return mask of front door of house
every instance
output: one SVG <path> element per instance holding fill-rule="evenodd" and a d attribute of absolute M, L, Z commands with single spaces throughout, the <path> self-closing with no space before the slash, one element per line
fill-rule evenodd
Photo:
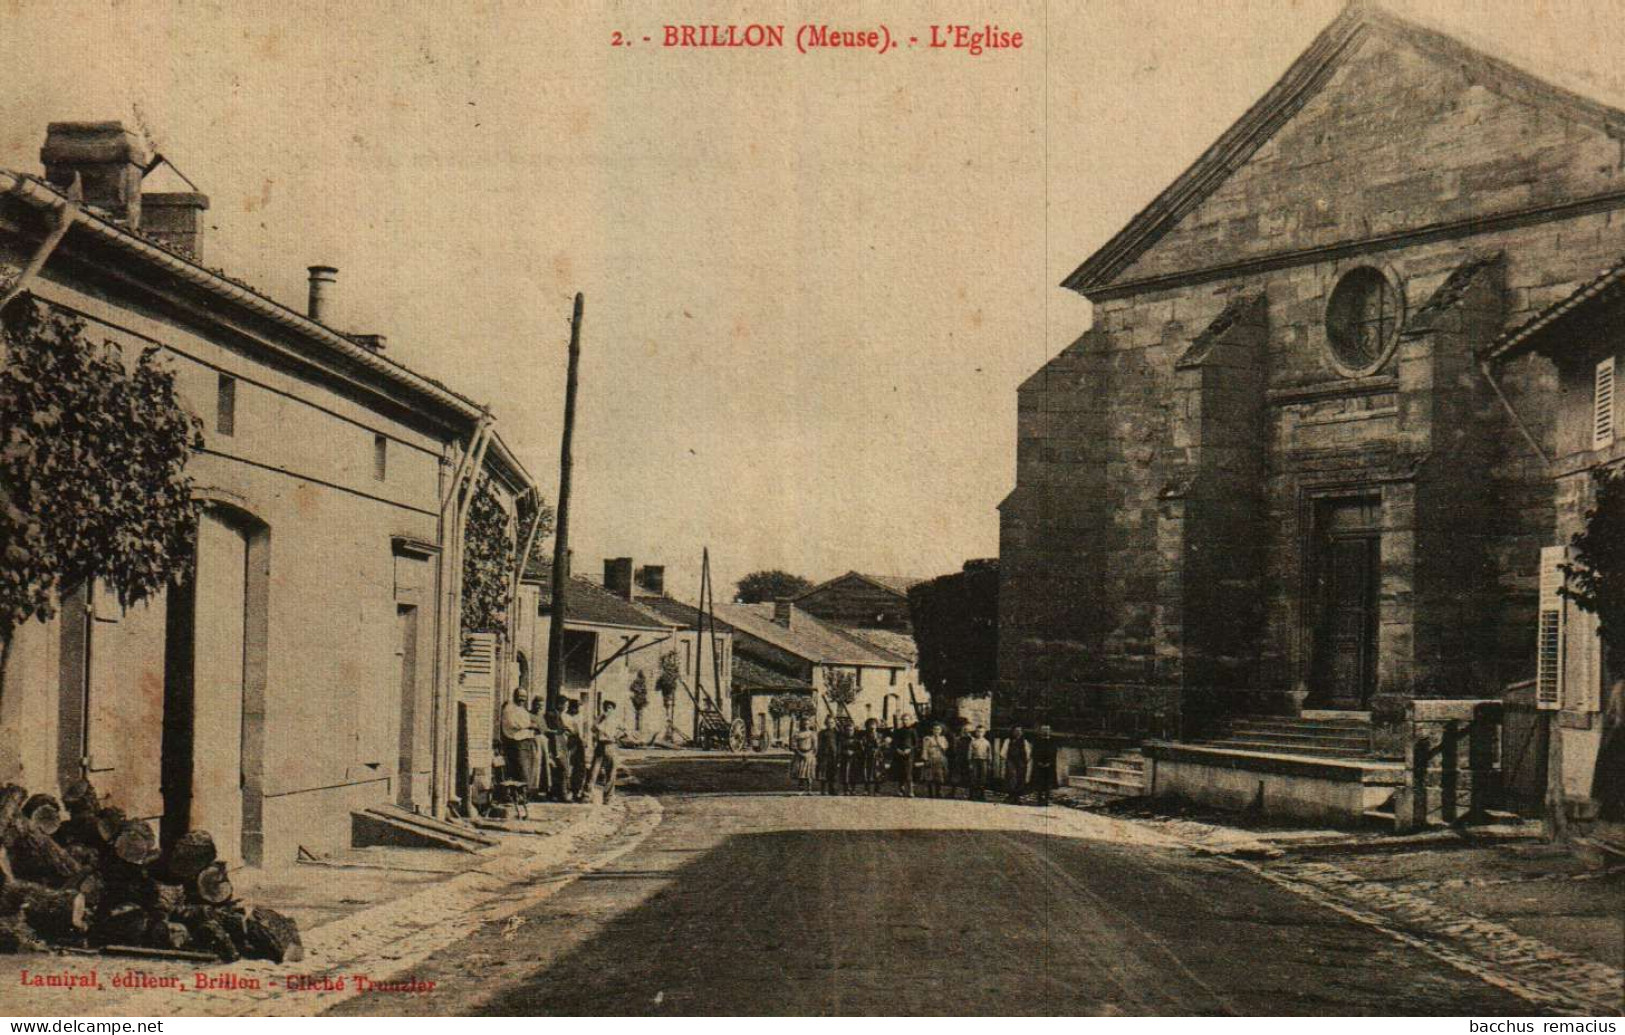
<path fill-rule="evenodd" d="M 1379 503 L 1373 498 L 1325 503 L 1317 514 L 1317 540 L 1315 552 L 1316 598 L 1311 703 L 1323 708 L 1364 710 L 1376 688 L 1381 539 Z"/>

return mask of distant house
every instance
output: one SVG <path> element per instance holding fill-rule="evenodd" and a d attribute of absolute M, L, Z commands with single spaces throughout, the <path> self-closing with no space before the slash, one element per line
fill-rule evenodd
<path fill-rule="evenodd" d="M 733 628 L 736 664 L 747 661 L 771 673 L 804 682 L 812 688 L 819 723 L 830 713 L 842 714 L 829 700 L 828 691 L 838 674 L 847 673 L 857 681 L 857 697 L 843 711 L 860 725 L 871 717 L 887 727 L 925 711 L 914 662 L 898 654 L 871 645 L 835 625 L 823 621 L 787 600 L 771 604 L 718 604 L 717 614 Z"/>
<path fill-rule="evenodd" d="M 718 694 L 717 687 L 729 687 L 733 662 L 732 635 L 719 624 L 714 656 L 709 628 L 701 641 L 690 605 L 658 596 L 636 596 L 630 559 L 605 559 L 603 584 L 573 575 L 566 598 L 563 691 L 594 715 L 606 701 L 616 702 L 619 726 L 632 738 L 646 742 L 662 740 L 686 743 L 696 735 L 696 716 L 701 699 L 728 719 L 734 714 L 729 692 Z M 551 576 L 545 563 L 533 559 L 522 582 L 518 637 L 527 684 L 537 693 L 545 683 L 552 610 Z M 641 710 L 635 706 L 633 689 L 641 674 L 648 701 Z M 662 684 L 665 660 L 674 678 Z"/>
<path fill-rule="evenodd" d="M 791 730 L 791 718 L 786 714 L 774 714 L 772 704 L 773 698 L 787 694 L 812 697 L 815 690 L 809 681 L 759 664 L 744 656 L 735 657 L 732 675 L 732 690 L 739 714 L 746 716 L 753 743 L 760 743 L 764 730 L 771 744 L 786 744 Z"/>
<path fill-rule="evenodd" d="M 923 579 L 900 576 L 868 575 L 851 571 L 843 575 L 825 582 L 800 595 L 794 602 L 798 608 L 818 618 L 845 627 L 888 630 L 908 634 L 911 630 L 907 591 Z"/>

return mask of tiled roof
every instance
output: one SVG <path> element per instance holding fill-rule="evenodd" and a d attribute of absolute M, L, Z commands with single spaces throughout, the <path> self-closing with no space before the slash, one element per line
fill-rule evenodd
<path fill-rule="evenodd" d="M 828 587 L 848 579 L 856 578 L 870 583 L 882 589 L 905 597 L 910 587 L 926 580 L 918 577 L 891 575 L 874 575 L 861 573 L 854 570 L 823 582 L 800 594 L 796 599 L 802 599 L 817 593 Z"/>
<path fill-rule="evenodd" d="M 1547 331 L 1572 313 L 1590 308 L 1593 303 L 1611 298 L 1625 282 L 1625 257 L 1613 265 L 1602 270 L 1593 278 L 1568 295 L 1549 305 L 1521 324 L 1506 331 L 1491 343 L 1484 352 L 1485 358 L 1502 359 L 1540 347 Z"/>
<path fill-rule="evenodd" d="M 639 606 L 687 629 L 697 629 L 700 610 L 693 605 L 666 596 L 638 596 L 636 602 Z M 715 619 L 715 626 L 718 632 L 726 633 L 733 632 L 732 628 L 720 616 Z"/>
<path fill-rule="evenodd" d="M 812 692 L 811 684 L 798 678 L 780 673 L 736 654 L 732 664 L 732 685 L 735 690 L 757 691 L 778 690 Z"/>
<path fill-rule="evenodd" d="M 737 633 L 755 638 L 796 656 L 817 664 L 839 664 L 894 668 L 906 668 L 906 661 L 862 643 L 798 608 L 793 609 L 790 629 L 774 621 L 775 604 L 761 604 L 718 604 L 717 611 L 719 616 L 733 626 Z M 736 655 L 742 648 L 736 644 Z"/>
<path fill-rule="evenodd" d="M 664 631 L 673 627 L 676 623 L 622 598 L 585 579 L 572 576 L 566 602 L 566 621 L 572 623 L 603 625 Z M 552 596 L 550 574 L 544 572 L 527 576 L 525 582 L 539 586 L 542 609 L 550 613 Z"/>
<path fill-rule="evenodd" d="M 838 627 L 840 632 L 861 642 L 866 645 L 895 656 L 911 664 L 917 663 L 918 650 L 913 636 L 908 633 L 882 629 L 874 629 L 843 625 Z"/>

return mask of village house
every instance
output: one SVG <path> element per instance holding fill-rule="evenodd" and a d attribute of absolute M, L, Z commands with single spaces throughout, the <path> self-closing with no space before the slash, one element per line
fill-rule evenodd
<path fill-rule="evenodd" d="M 1625 439 L 1619 433 L 1620 406 L 1615 385 L 1616 370 L 1625 368 L 1625 260 L 1617 261 L 1573 292 L 1502 334 L 1487 348 L 1484 359 L 1498 367 L 1536 354 L 1551 362 L 1557 372 L 1556 427 L 1549 454 L 1556 510 L 1554 529 L 1539 557 L 1540 614 L 1527 633 L 1538 649 L 1533 694 L 1535 706 L 1550 716 L 1543 758 L 1551 767 L 1546 797 L 1552 805 L 1565 808 L 1568 820 L 1618 841 L 1625 840 L 1625 808 L 1617 743 L 1608 755 L 1603 748 L 1619 734 L 1624 683 L 1607 669 L 1596 616 L 1562 594 L 1568 568 L 1576 563 L 1571 541 L 1586 529 L 1588 515 L 1596 504 L 1596 473 L 1618 469 L 1625 458 Z"/>
<path fill-rule="evenodd" d="M 744 688 L 752 697 L 752 720 L 759 725 L 765 699 L 773 692 L 797 692 L 803 684 L 812 690 L 818 725 L 829 715 L 846 715 L 860 726 L 872 718 L 887 728 L 898 724 L 906 717 L 917 717 L 925 711 L 914 664 L 900 656 L 870 645 L 804 611 L 789 600 L 774 603 L 717 605 L 717 614 L 733 628 L 736 665 L 750 663 Z M 855 680 L 856 697 L 844 708 L 836 705 L 827 697 L 832 684 L 843 675 Z M 772 685 L 784 677 L 794 681 L 783 688 Z"/>
<path fill-rule="evenodd" d="M 692 607 L 664 596 L 664 569 L 660 565 L 635 568 L 630 557 L 605 559 L 602 583 L 574 575 L 566 599 L 563 688 L 566 695 L 581 701 L 588 714 L 597 715 L 604 702 L 615 702 L 618 724 L 627 736 L 639 742 L 688 743 L 695 739 L 705 711 L 727 723 L 733 714 L 730 686 L 733 652 L 731 633 L 720 626 L 713 637 L 709 624 L 700 636 Z M 550 571 L 540 563 L 532 563 L 522 583 L 517 640 L 524 654 L 528 682 L 537 691 L 545 684 L 552 603 Z M 642 709 L 635 706 L 633 689 L 640 682 L 648 701 Z"/>
<path fill-rule="evenodd" d="M 922 579 L 902 576 L 867 575 L 853 571 L 823 583 L 795 598 L 796 607 L 830 624 L 866 644 L 902 658 L 917 669 L 918 651 L 913 634 L 908 592 Z"/>
<path fill-rule="evenodd" d="M 506 506 L 535 487 L 475 402 L 402 366 L 387 354 L 383 337 L 332 327 L 328 315 L 338 271 L 312 267 L 308 309 L 293 309 L 203 265 L 206 196 L 141 191 L 149 161 L 140 140 L 117 123 L 52 123 L 42 153 L 44 178 L 0 171 L 0 259 L 9 284 L 33 261 L 45 260 L 25 286 L 29 296 L 83 321 L 92 341 L 107 340 L 131 357 L 153 346 L 173 365 L 182 399 L 202 421 L 203 445 L 188 465 L 201 510 L 192 579 L 157 598 L 124 610 L 101 586 L 82 587 L 51 623 L 30 622 L 17 632 L 0 713 L 0 778 L 46 793 L 83 776 L 130 816 L 152 820 L 167 840 L 193 827 L 211 830 L 224 858 L 250 864 L 292 861 L 300 847 L 318 852 L 350 844 L 352 811 L 385 806 L 440 814 L 452 793 L 451 684 L 456 665 L 459 605 L 450 574 L 462 555 L 452 537 L 470 473 L 488 474 Z"/>
<path fill-rule="evenodd" d="M 1093 327 L 1020 386 L 1016 488 L 1001 506 L 997 714 L 1128 739 L 1163 738 L 1153 770 L 1231 805 L 1295 794 L 1247 753 L 1319 758 L 1270 766 L 1322 784 L 1303 809 L 1356 816 L 1392 790 L 1392 773 L 1377 763 L 1387 729 L 1414 718 L 1417 699 L 1498 699 L 1508 684 L 1533 676 L 1539 549 L 1552 541 L 1553 502 L 1539 448 L 1550 450 L 1557 387 L 1545 362 L 1523 357 L 1486 371 L 1477 352 L 1611 263 L 1625 241 L 1625 116 L 1417 23 L 1356 0 L 1199 160 L 1063 282 L 1094 304 Z M 1222 757 L 1192 742 L 1227 742 Z"/>

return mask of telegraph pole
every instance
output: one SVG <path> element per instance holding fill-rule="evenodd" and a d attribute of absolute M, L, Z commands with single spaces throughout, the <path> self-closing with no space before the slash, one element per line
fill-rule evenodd
<path fill-rule="evenodd" d="M 580 292 L 575 295 L 568 352 L 568 366 L 560 462 L 560 478 L 551 584 L 552 597 L 545 699 L 547 709 L 552 710 L 560 704 L 564 663 L 564 634 L 568 573 L 568 528 L 572 465 L 572 445 L 584 300 Z"/>

